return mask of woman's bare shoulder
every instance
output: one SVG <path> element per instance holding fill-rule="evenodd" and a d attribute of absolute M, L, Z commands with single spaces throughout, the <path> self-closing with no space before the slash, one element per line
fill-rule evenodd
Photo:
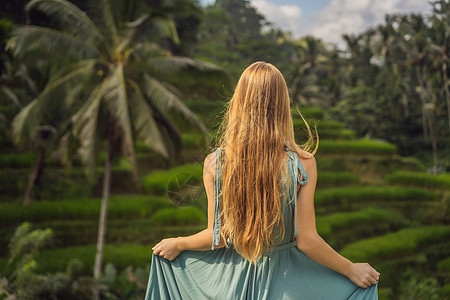
<path fill-rule="evenodd" d="M 314 155 L 309 152 L 305 151 L 306 150 L 301 150 L 301 153 L 299 153 L 299 158 L 302 163 L 307 171 L 311 169 L 316 169 L 316 159 Z"/>
<path fill-rule="evenodd" d="M 204 160 L 204 175 L 214 176 L 215 170 L 215 162 L 216 158 L 215 151 L 206 156 Z"/>

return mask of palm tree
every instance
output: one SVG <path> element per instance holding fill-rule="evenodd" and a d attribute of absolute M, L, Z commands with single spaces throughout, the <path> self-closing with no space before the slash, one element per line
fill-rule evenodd
<path fill-rule="evenodd" d="M 94 273 L 94 278 L 97 282 L 100 277 L 110 187 L 111 161 L 120 149 L 129 160 L 133 169 L 133 176 L 137 180 L 137 171 L 134 144 L 138 138 L 150 148 L 168 158 L 173 156 L 175 151 L 174 147 L 181 138 L 170 117 L 169 112 L 174 111 L 206 134 L 206 128 L 178 97 L 174 88 L 166 80 L 172 75 L 188 69 L 217 74 L 223 74 L 222 70 L 214 65 L 184 57 L 175 57 L 159 46 L 169 40 L 175 43 L 179 42 L 174 23 L 164 6 L 177 4 L 163 2 L 162 7 L 149 9 L 144 5 L 144 1 L 93 0 L 88 2 L 90 9 L 87 13 L 66 0 L 32 0 L 26 5 L 26 10 L 36 9 L 48 15 L 59 27 L 55 28 L 29 25 L 18 27 L 10 44 L 17 56 L 28 52 L 39 51 L 52 55 L 63 54 L 70 59 L 49 82 L 43 92 L 17 115 L 12 126 L 14 136 L 19 140 L 30 136 L 45 118 L 48 107 L 58 107 L 58 103 L 62 99 L 51 95 L 53 90 L 62 89 L 70 93 L 74 86 L 84 82 L 89 89 L 83 102 L 72 115 L 67 125 L 67 132 L 62 138 L 62 145 L 67 145 L 70 137 L 74 137 L 78 143 L 78 152 L 90 178 L 94 175 L 97 154 L 105 140 L 106 156 L 103 180 L 103 190 Z M 94 291 L 94 297 L 99 298 L 99 292 L 97 287 Z"/>
<path fill-rule="evenodd" d="M 432 54 L 435 58 L 436 65 L 442 70 L 442 74 L 444 93 L 446 101 L 448 122 L 449 129 L 450 131 L 450 96 L 448 74 L 448 62 L 450 54 L 450 5 L 449 1 L 439 0 L 432 3 L 433 14 L 430 18 L 431 24 L 431 43 L 430 47 L 432 51 Z"/>
<path fill-rule="evenodd" d="M 311 36 L 307 36 L 295 42 L 299 46 L 300 62 L 294 65 L 289 86 L 292 88 L 292 100 L 297 105 L 308 105 L 320 103 L 320 100 L 328 98 L 324 95 L 324 91 L 319 82 L 319 71 L 321 71 L 319 63 L 325 60 L 326 49 L 322 41 Z"/>
<path fill-rule="evenodd" d="M 422 15 L 418 14 L 412 14 L 409 16 L 404 16 L 400 27 L 408 38 L 403 40 L 403 51 L 406 55 L 407 60 L 401 64 L 411 66 L 415 72 L 418 84 L 416 88 L 416 91 L 422 103 L 422 123 L 424 138 L 429 136 L 433 154 L 433 173 L 437 174 L 437 145 L 438 141 L 436 107 L 437 107 L 437 100 L 436 91 L 432 86 L 433 69 L 430 40 L 428 39 L 429 29 Z"/>
<path fill-rule="evenodd" d="M 8 59 L 3 60 L 4 67 L 0 76 L 0 97 L 16 111 L 20 111 L 23 107 L 35 98 L 48 80 L 50 64 L 44 62 L 37 57 L 32 58 L 35 62 L 33 67 L 28 67 L 23 63 L 7 55 Z M 55 145 L 56 138 L 62 113 L 64 108 L 71 103 L 74 97 L 66 97 L 60 105 L 59 114 L 52 114 L 52 117 L 47 119 L 47 125 L 38 126 L 28 138 L 14 141 L 16 146 L 27 149 L 32 149 L 38 152 L 37 158 L 31 173 L 30 173 L 23 197 L 22 204 L 29 204 L 32 200 L 32 192 L 35 186 L 39 184 L 44 170 L 46 156 L 51 147 Z M 10 125 L 10 120 L 15 117 L 10 115 L 10 119 L 0 113 L 0 122 L 4 123 L 5 127 L 9 129 Z M 18 88 L 22 91 L 18 96 L 12 91 Z"/>

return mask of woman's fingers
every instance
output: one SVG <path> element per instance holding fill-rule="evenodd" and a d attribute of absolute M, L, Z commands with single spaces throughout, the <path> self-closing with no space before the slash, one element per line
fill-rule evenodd
<path fill-rule="evenodd" d="M 153 252 L 155 255 L 159 255 L 159 254 L 161 251 L 160 247 L 160 243 L 159 243 L 152 248 Z"/>
<path fill-rule="evenodd" d="M 152 246 L 152 250 L 153 250 L 161 245 L 161 242 L 157 243 L 153 248 Z"/>
<path fill-rule="evenodd" d="M 370 277 L 369 280 L 371 283 L 372 284 L 376 284 L 377 282 L 377 281 L 374 277 Z"/>

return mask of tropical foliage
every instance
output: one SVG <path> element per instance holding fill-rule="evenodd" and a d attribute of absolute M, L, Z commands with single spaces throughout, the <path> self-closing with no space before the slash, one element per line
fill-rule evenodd
<path fill-rule="evenodd" d="M 159 11 L 145 7 L 143 2 L 128 3 L 119 1 L 90 1 L 88 15 L 72 3 L 62 0 L 32 0 L 25 6 L 26 11 L 35 9 L 49 17 L 56 26 L 52 27 L 33 25 L 17 26 L 9 45 L 17 57 L 36 52 L 56 57 L 61 56 L 64 63 L 52 76 L 41 93 L 16 115 L 11 126 L 14 142 L 19 145 L 36 134 L 36 129 L 50 118 L 56 116 L 61 117 L 59 112 L 70 111 L 70 117 L 64 122 L 60 136 L 60 150 L 65 154 L 70 153 L 71 140 L 76 140 L 76 147 L 89 176 L 93 176 L 99 151 L 105 139 L 107 154 L 105 164 L 102 208 L 100 212 L 98 245 L 94 276 L 97 281 L 100 277 L 106 218 L 110 190 L 111 162 L 120 152 L 130 160 L 135 180 L 137 180 L 137 166 L 134 145 L 137 138 L 147 146 L 167 158 L 174 156 L 175 150 L 180 143 L 180 135 L 168 114 L 173 110 L 206 134 L 205 127 L 177 96 L 174 88 L 163 79 L 167 76 L 184 69 L 193 68 L 204 72 L 221 73 L 220 69 L 214 65 L 193 60 L 189 58 L 172 56 L 158 44 L 169 40 L 176 44 L 180 41 L 170 14 L 161 16 Z M 45 153 L 41 150 L 38 161 L 43 161 Z M 82 88 L 89 85 L 89 91 Z"/>
<path fill-rule="evenodd" d="M 298 111 L 313 125 L 317 126 L 320 142 L 317 158 L 319 179 L 315 200 L 318 231 L 335 249 L 354 260 L 367 260 L 381 272 L 380 299 L 444 299 L 450 295 L 449 256 L 450 193 L 449 189 L 450 109 L 448 73 L 450 5 L 445 0 L 432 1 L 430 14 L 388 14 L 383 23 L 359 33 L 343 35 L 344 48 L 329 44 L 311 35 L 296 39 L 270 22 L 246 0 L 219 0 L 203 8 L 196 0 L 151 1 L 93 0 L 5 0 L 0 5 L 0 223 L 0 298 L 43 298 L 86 299 L 93 295 L 113 299 L 141 299 L 145 290 L 152 245 L 163 237 L 191 234 L 205 228 L 207 203 L 201 180 L 204 160 L 216 138 L 218 125 L 232 91 L 229 81 L 236 82 L 244 67 L 256 60 L 270 61 L 285 75 L 290 90 L 296 139 L 300 144 L 305 136 L 304 123 Z M 34 230 L 27 224 L 21 224 L 24 220 L 34 222 Z"/>

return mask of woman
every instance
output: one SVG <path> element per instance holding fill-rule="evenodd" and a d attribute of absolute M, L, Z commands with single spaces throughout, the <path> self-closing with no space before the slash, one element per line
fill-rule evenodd
<path fill-rule="evenodd" d="M 317 176 L 316 162 L 314 156 L 317 146 L 311 152 L 313 137 L 308 125 L 309 141 L 301 147 L 295 143 L 287 86 L 281 73 L 272 64 L 256 61 L 243 72 L 225 114 L 219 147 L 205 158 L 203 178 L 208 200 L 208 225 L 205 230 L 190 236 L 164 239 L 154 246 L 146 299 L 377 299 L 377 283 L 380 274 L 368 264 L 351 262 L 334 251 L 317 233 L 315 223 L 314 198 Z"/>

